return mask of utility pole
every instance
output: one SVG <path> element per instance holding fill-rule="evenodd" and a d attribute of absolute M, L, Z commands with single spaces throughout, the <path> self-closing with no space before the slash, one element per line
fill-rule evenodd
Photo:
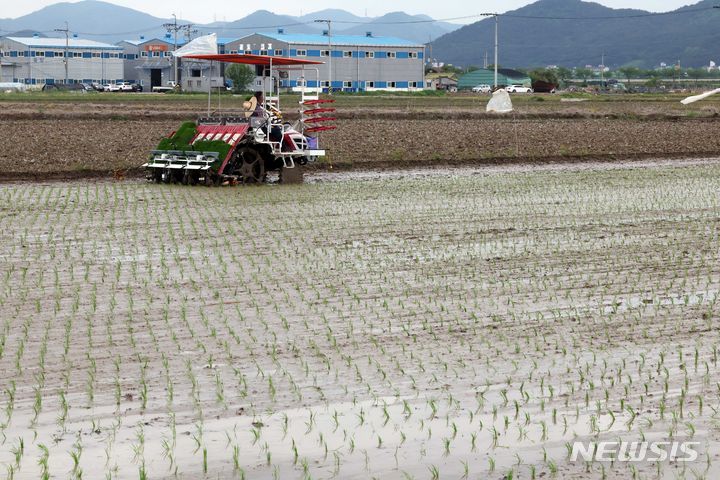
<path fill-rule="evenodd" d="M 328 65 L 328 84 L 328 94 L 332 96 L 332 54 L 331 31 L 331 26 L 332 20 L 328 19 L 316 19 L 315 23 L 327 23 L 328 48 L 328 58 L 329 56 Z"/>
<path fill-rule="evenodd" d="M 498 85 L 498 43 L 499 45 L 498 36 L 498 15 L 496 14 L 494 15 L 495 21 L 495 28 L 494 63 L 494 89 L 497 89 Z"/>
<path fill-rule="evenodd" d="M 190 29 L 195 25 L 191 24 L 187 24 L 179 25 L 177 22 L 177 16 L 173 13 L 172 15 L 174 19 L 173 23 L 167 23 L 163 25 L 166 30 L 174 35 L 174 51 L 178 51 L 178 32 L 182 30 L 187 30 L 189 36 Z M 179 84 L 178 71 L 178 60 L 177 56 L 173 55 L 174 61 L 174 78 L 176 89 Z"/>
<path fill-rule="evenodd" d="M 69 40 L 69 26 L 66 20 L 64 29 L 54 29 L 55 32 L 60 32 L 65 33 L 66 39 L 64 54 L 64 59 L 65 75 L 64 84 L 68 85 L 68 77 L 69 79 L 68 70 L 68 66 L 69 68 L 68 62 Z"/>
<path fill-rule="evenodd" d="M 489 17 L 494 17 L 495 21 L 494 38 L 494 89 L 497 89 L 498 85 L 498 48 L 499 44 L 498 27 L 498 21 L 499 13 L 482 13 L 478 16 Z"/>
<path fill-rule="evenodd" d="M 601 63 L 600 67 L 601 71 L 601 88 L 605 88 L 604 74 L 605 70 L 605 65 L 604 58 L 605 56 L 604 51 L 601 55 Z"/>

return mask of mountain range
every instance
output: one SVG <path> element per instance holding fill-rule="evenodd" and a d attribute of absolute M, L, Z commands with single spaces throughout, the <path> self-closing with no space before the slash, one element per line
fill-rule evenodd
<path fill-rule="evenodd" d="M 643 10 L 609 8 L 596 3 L 578 0 L 540 0 L 529 5 L 502 15 L 498 19 L 499 41 L 499 65 L 509 67 L 525 67 L 555 65 L 569 66 L 604 65 L 615 67 L 630 65 L 645 68 L 655 67 L 663 62 L 669 65 L 679 63 L 687 67 L 698 67 L 720 59 L 718 44 L 720 37 L 720 9 L 713 8 L 718 2 L 714 0 L 707 0 L 663 14 L 651 14 Z M 489 63 L 493 63 L 495 19 L 490 17 L 447 34 L 432 43 L 430 56 L 443 62 L 465 66 L 474 65 L 483 66 L 487 51 Z"/>
<path fill-rule="evenodd" d="M 414 22 L 432 19 L 423 15 L 410 15 L 403 12 L 394 12 L 378 17 L 361 17 L 340 9 L 327 9 L 297 17 L 276 14 L 266 10 L 258 10 L 238 20 L 193 25 L 196 34 L 215 32 L 222 38 L 236 38 L 258 31 L 273 31 L 280 25 L 288 33 L 317 33 L 327 28 L 324 23 L 315 23 L 317 19 L 332 19 L 332 32 L 338 34 L 364 34 L 369 31 L 378 36 L 394 36 L 424 44 L 461 26 L 445 22 L 396 24 L 399 22 Z M 71 31 L 81 37 L 112 43 L 122 40 L 138 38 L 141 34 L 146 37 L 163 37 L 168 31 L 161 25 L 174 22 L 172 18 L 160 18 L 129 8 L 98 0 L 85 0 L 75 3 L 57 3 L 27 15 L 13 19 L 0 19 L 0 35 L 8 35 L 20 31 L 33 31 L 48 36 L 61 36 L 53 29 L 64 28 L 64 21 L 68 22 Z M 178 19 L 179 24 L 193 23 L 187 20 Z M 98 19 L 102 19 L 100 28 Z"/>
<path fill-rule="evenodd" d="M 559 65 L 568 67 L 605 64 L 610 67 L 630 65 L 648 68 L 664 63 L 693 67 L 708 65 L 711 60 L 720 63 L 720 53 L 717 47 L 720 36 L 720 9 L 714 8 L 718 0 L 707 0 L 669 12 L 655 14 L 635 9 L 612 9 L 590 1 L 574 0 L 539 0 L 534 3 L 499 15 L 499 64 L 505 67 L 525 67 Z M 428 45 L 428 58 L 461 66 L 483 66 L 486 57 L 491 64 L 493 60 L 495 19 L 490 17 L 465 26 L 442 22 L 428 22 L 431 17 L 394 12 L 378 17 L 362 17 L 340 9 L 326 9 L 297 17 L 259 10 L 237 20 L 193 25 L 194 35 L 216 31 L 221 38 L 238 38 L 253 32 L 273 31 L 282 26 L 287 33 L 317 33 L 328 27 L 314 20 L 332 19 L 332 34 L 364 34 L 369 31 L 378 36 L 394 36 Z M 71 31 L 81 37 L 112 43 L 127 39 L 162 37 L 168 32 L 162 25 L 174 20 L 154 16 L 132 9 L 97 0 L 85 0 L 75 3 L 58 3 L 15 19 L 0 19 L 0 35 L 35 32 L 49 36 L 62 36 L 55 29 L 62 28 L 67 20 Z M 177 19 L 180 24 L 191 23 L 186 20 Z"/>

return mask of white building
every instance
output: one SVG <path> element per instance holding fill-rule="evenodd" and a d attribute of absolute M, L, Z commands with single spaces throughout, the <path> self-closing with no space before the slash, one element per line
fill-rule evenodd
<path fill-rule="evenodd" d="M 0 37 L 0 82 L 16 82 L 32 85 L 63 83 L 67 75 L 68 83 L 86 83 L 95 82 L 102 83 L 122 81 L 124 75 L 123 68 L 123 47 L 77 38 L 49 38 L 36 36 L 34 37 Z"/>

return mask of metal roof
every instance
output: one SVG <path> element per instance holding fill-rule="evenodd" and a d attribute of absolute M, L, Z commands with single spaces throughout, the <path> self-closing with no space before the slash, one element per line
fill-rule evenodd
<path fill-rule="evenodd" d="M 268 65 L 279 66 L 308 65 L 314 65 L 323 64 L 324 62 L 313 61 L 282 57 L 277 57 L 246 54 L 208 54 L 204 55 L 188 55 L 181 58 L 187 59 L 194 59 L 216 61 L 231 63 L 237 63 L 251 65 L 270 66 Z"/>
<path fill-rule="evenodd" d="M 130 40 L 123 40 L 121 43 L 123 42 L 137 46 L 147 43 L 155 42 L 159 42 L 168 44 L 172 44 L 173 42 L 165 39 L 161 39 L 156 37 L 151 37 L 153 38 L 136 39 Z"/>
<path fill-rule="evenodd" d="M 356 35 L 333 35 L 330 36 L 330 43 L 334 46 L 371 46 L 416 47 L 422 48 L 424 46 L 411 41 L 393 37 L 370 36 Z M 255 32 L 257 34 L 290 44 L 319 45 L 328 45 L 328 36 L 323 34 L 306 34 Z"/>
<path fill-rule="evenodd" d="M 32 37 L 3 37 L 12 41 L 23 44 L 30 48 L 65 48 L 66 44 L 66 38 Z M 75 49 L 95 49 L 122 50 L 122 47 L 117 46 L 85 39 L 71 38 L 67 42 L 68 48 Z"/>

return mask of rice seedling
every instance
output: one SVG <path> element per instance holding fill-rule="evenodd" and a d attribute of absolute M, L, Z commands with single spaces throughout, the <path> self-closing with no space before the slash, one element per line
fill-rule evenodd
<path fill-rule="evenodd" d="M 569 464 L 563 445 L 578 436 L 627 435 L 635 440 L 660 434 L 703 439 L 718 410 L 717 296 L 720 289 L 718 252 L 712 248 L 720 173 L 714 165 L 667 169 L 518 173 L 344 182 L 258 190 L 186 189 L 130 183 L 0 186 L 0 200 L 11 209 L 12 221 L 0 215 L 0 255 L 7 260 L 0 271 L 0 390 L 3 402 L 0 430 L 7 439 L 25 438 L 25 454 L 17 461 L 18 440 L 10 440 L 0 459 L 16 479 L 29 463 L 55 458 L 86 477 L 214 476 L 233 469 L 239 477 L 315 477 L 367 469 L 368 478 L 402 474 L 407 477 L 491 475 L 537 478 L 541 475 L 604 474 L 605 465 Z M 52 440 L 47 424 L 61 437 L 75 431 L 96 432 L 82 437 L 80 448 Z M 614 475 L 631 477 L 634 471 L 617 462 Z M 106 462 L 88 461 L 100 442 Z M 150 443 L 162 461 L 149 461 Z M 237 425 L 236 433 L 227 428 L 229 418 Z"/>

